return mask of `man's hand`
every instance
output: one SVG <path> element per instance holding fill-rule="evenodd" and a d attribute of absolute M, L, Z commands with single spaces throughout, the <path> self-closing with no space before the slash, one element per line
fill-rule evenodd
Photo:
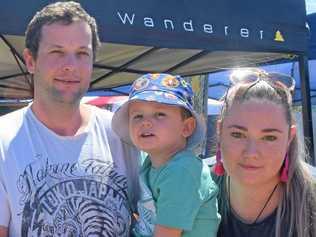
<path fill-rule="evenodd" d="M 181 229 L 171 228 L 159 225 L 155 225 L 154 237 L 181 237 L 182 230 Z"/>
<path fill-rule="evenodd" d="M 0 237 L 8 237 L 8 228 L 1 226 L 0 227 Z"/>

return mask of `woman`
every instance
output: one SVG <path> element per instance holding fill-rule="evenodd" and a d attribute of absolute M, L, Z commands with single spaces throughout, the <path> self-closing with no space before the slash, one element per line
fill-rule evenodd
<path fill-rule="evenodd" d="M 222 110 L 217 123 L 218 139 L 217 162 L 214 169 L 220 189 L 219 202 L 219 207 L 222 217 L 222 221 L 218 235 L 227 237 L 238 236 L 245 236 L 306 237 L 316 236 L 316 186 L 315 181 L 309 173 L 306 166 L 304 154 L 298 143 L 294 118 L 292 111 L 292 102 L 291 92 L 294 88 L 294 80 L 286 75 L 274 73 L 269 73 L 256 69 L 248 69 L 232 74 L 231 79 L 233 84 L 225 97 Z"/>

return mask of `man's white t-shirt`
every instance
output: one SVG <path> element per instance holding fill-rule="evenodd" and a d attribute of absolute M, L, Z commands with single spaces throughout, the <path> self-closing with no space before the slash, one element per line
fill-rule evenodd
<path fill-rule="evenodd" d="M 128 189 L 127 169 L 133 169 L 138 166 L 128 167 L 125 159 L 135 159 L 130 164 L 137 162 L 137 151 L 122 143 L 111 129 L 111 113 L 93 107 L 89 123 L 84 132 L 79 135 L 66 137 L 58 135 L 43 125 L 36 117 L 29 106 L 0 118 L 0 225 L 8 227 L 10 236 L 113 236 L 129 236 L 129 231 L 131 219 L 131 212 L 128 192 L 132 190 Z"/>

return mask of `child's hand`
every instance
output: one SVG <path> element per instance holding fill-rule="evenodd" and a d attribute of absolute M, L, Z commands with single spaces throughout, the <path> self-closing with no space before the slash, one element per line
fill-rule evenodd
<path fill-rule="evenodd" d="M 155 225 L 154 237 L 181 237 L 182 230 L 180 229 L 172 228 L 160 225 Z"/>
<path fill-rule="evenodd" d="M 136 213 L 134 213 L 132 214 L 134 219 L 137 220 L 139 219 L 139 215 Z"/>

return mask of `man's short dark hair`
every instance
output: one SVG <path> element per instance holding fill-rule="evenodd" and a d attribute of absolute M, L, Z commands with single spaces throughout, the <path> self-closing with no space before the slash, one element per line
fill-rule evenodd
<path fill-rule="evenodd" d="M 82 7 L 80 4 L 72 1 L 67 2 L 58 2 L 45 6 L 41 11 L 37 12 L 33 18 L 30 22 L 25 33 L 26 37 L 25 42 L 26 46 L 31 52 L 33 57 L 36 59 L 37 57 L 39 45 L 41 39 L 41 35 L 42 29 L 44 25 L 49 25 L 57 22 L 63 24 L 68 25 L 74 22 L 81 21 L 86 22 L 90 27 L 92 33 L 92 37 L 93 57 L 95 59 L 97 50 L 100 44 L 97 27 L 95 19 L 88 14 Z"/>

